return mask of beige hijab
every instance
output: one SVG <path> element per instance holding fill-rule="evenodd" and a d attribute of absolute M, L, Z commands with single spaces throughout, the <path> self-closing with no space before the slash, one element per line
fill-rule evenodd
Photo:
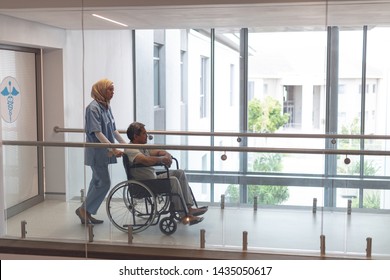
<path fill-rule="evenodd" d="M 111 86 L 113 83 L 113 82 L 107 79 L 101 79 L 92 86 L 91 95 L 91 97 L 101 104 L 107 108 L 109 107 L 109 100 L 107 100 L 106 96 L 106 92 L 107 88 Z"/>

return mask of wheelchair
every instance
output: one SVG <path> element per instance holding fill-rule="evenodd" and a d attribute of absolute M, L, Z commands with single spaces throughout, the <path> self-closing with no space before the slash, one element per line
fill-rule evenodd
<path fill-rule="evenodd" d="M 156 174 L 167 172 L 167 178 L 163 178 L 143 180 L 135 180 L 131 175 L 130 168 L 144 167 L 141 165 L 135 165 L 131 166 L 128 156 L 124 153 L 123 158 L 123 163 L 127 177 L 127 181 L 123 181 L 117 184 L 109 193 L 106 202 L 106 212 L 112 224 L 121 231 L 128 232 L 130 226 L 133 233 L 138 233 L 146 230 L 149 226 L 153 226 L 159 224 L 159 228 L 161 232 L 167 235 L 173 234 L 177 229 L 177 224 L 181 219 L 181 215 L 188 215 L 186 205 L 182 197 L 177 194 L 171 192 L 170 178 L 169 173 L 169 168 L 164 165 L 159 165 L 164 169 Z M 172 197 L 176 195 L 180 197 L 183 211 L 176 211 L 172 202 Z M 197 204 L 191 189 L 191 194 L 194 200 L 194 203 L 197 207 Z M 176 158 L 172 158 L 176 163 L 176 168 L 178 168 L 178 162 Z"/>

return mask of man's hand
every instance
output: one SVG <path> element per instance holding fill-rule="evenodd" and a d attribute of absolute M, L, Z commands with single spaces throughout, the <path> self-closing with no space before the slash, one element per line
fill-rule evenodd
<path fill-rule="evenodd" d="M 167 153 L 167 154 L 162 157 L 161 158 L 161 163 L 162 163 L 168 167 L 170 167 L 172 163 L 172 157 L 171 155 Z"/>

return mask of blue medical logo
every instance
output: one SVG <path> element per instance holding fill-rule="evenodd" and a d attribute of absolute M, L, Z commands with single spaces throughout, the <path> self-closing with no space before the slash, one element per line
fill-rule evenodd
<path fill-rule="evenodd" d="M 1 109 L 1 113 L 3 120 L 10 123 L 14 122 L 17 118 L 20 110 L 20 89 L 18 84 L 15 78 L 11 77 L 5 77 L 0 85 Z"/>

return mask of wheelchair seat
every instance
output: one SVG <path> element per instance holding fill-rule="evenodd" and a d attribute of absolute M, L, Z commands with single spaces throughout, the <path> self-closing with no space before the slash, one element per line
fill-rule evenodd
<path fill-rule="evenodd" d="M 163 165 L 159 165 L 159 166 L 163 166 L 165 170 L 163 172 L 167 172 L 167 178 L 152 179 L 136 180 L 143 183 L 147 185 L 153 193 L 158 194 L 162 194 L 167 193 L 168 195 L 171 191 L 170 181 L 169 174 L 169 169 L 167 166 Z M 137 165 L 131 164 L 127 155 L 123 154 L 122 158 L 123 162 L 123 164 L 126 174 L 128 180 L 135 180 L 135 179 L 131 174 L 131 168 L 142 168 L 146 166 L 141 165 Z M 145 193 L 144 189 L 141 188 L 139 191 L 141 196 L 144 192 Z M 136 193 L 136 190 L 133 191 Z"/>

